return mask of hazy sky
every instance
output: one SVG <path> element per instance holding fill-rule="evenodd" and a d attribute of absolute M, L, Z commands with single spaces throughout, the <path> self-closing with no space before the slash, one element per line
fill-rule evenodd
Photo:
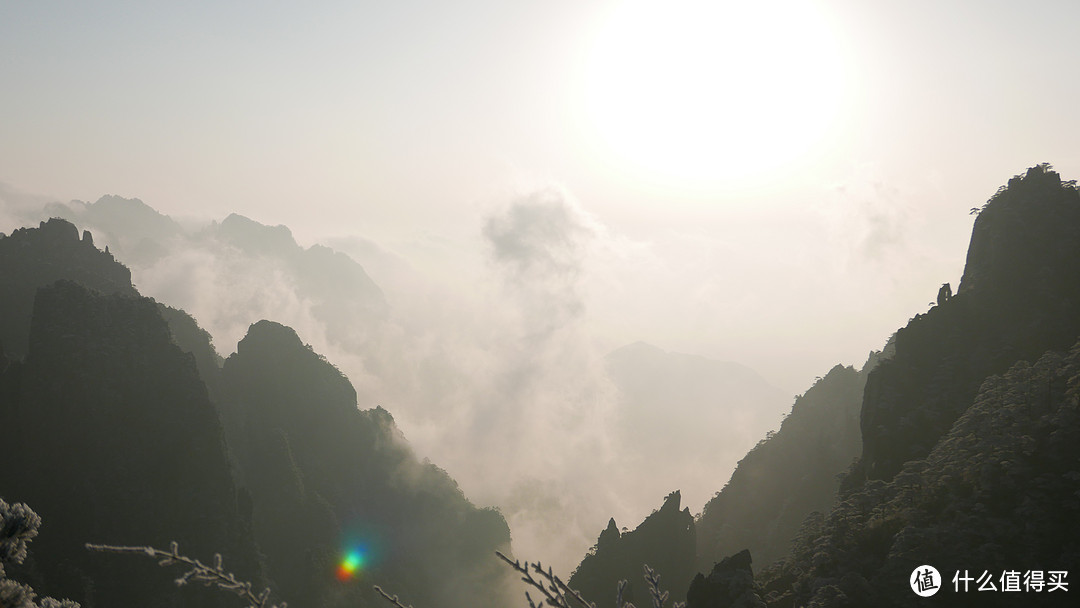
<path fill-rule="evenodd" d="M 794 396 L 836 363 L 857 364 L 934 297 L 941 282 L 959 282 L 972 219 L 969 214 L 1012 176 L 1039 162 L 1052 162 L 1066 180 L 1080 177 L 1078 87 L 1080 2 L 973 1 L 584 2 L 579 0 L 400 2 L 6 2 L 0 9 L 0 182 L 25 193 L 92 201 L 107 193 L 140 198 L 165 214 L 219 219 L 234 211 L 266 224 L 287 224 L 304 245 L 362 236 L 469 298 L 486 276 L 514 281 L 491 229 L 493 218 L 516 218 L 513 203 L 554 197 L 569 204 L 583 229 L 575 233 L 575 322 L 602 350 L 641 340 L 672 350 L 745 363 Z M 405 305 L 410 294 L 390 291 L 391 304 Z M 377 282 L 390 286 L 396 279 L 369 269 Z"/>
<path fill-rule="evenodd" d="M 941 283 L 958 284 L 973 220 L 969 213 L 1011 177 L 1040 162 L 1052 162 L 1066 180 L 1080 177 L 1080 3 L 1068 2 L 795 0 L 773 2 L 5 2 L 0 4 L 0 200 L 95 200 L 105 193 L 142 199 L 165 215 L 220 219 L 233 212 L 291 228 L 302 245 L 327 242 L 361 256 L 404 327 L 414 327 L 403 351 L 435 343 L 459 373 L 492 371 L 457 394 L 386 402 L 422 455 L 431 455 L 483 503 L 499 501 L 529 551 L 556 537 L 538 521 L 515 522 L 512 502 L 556 501 L 553 529 L 566 532 L 565 515 L 591 509 L 562 549 L 548 548 L 569 568 L 612 513 L 623 526 L 659 506 L 661 497 L 634 504 L 614 489 L 601 498 L 596 489 L 619 480 L 609 469 L 626 456 L 603 445 L 609 401 L 597 358 L 608 350 L 642 339 L 667 350 L 744 363 L 793 396 L 837 363 L 860 365 L 909 317 L 926 310 Z M 451 404 L 479 419 L 514 422 L 533 434 L 487 433 L 474 427 L 468 446 L 449 442 L 457 427 L 425 415 L 422 402 L 451 411 Z M 175 276 L 176 270 L 135 277 L 145 294 L 163 296 L 199 281 Z M 228 329 L 202 318 L 227 356 L 248 320 Z M 571 436 L 561 456 L 521 450 L 546 436 Z M 724 471 L 683 496 L 698 512 L 708 493 L 723 486 Z M 540 427 L 499 408 L 553 409 Z M 319 327 L 294 321 L 304 339 L 323 349 Z M 347 372 L 359 368 L 346 352 L 324 351 Z M 558 424 L 577 416 L 590 427 L 568 435 Z M 519 469 L 540 457 L 550 478 Z M 298 303 L 263 301 L 270 314 Z M 230 302 L 227 292 L 187 295 Z M 481 445 L 505 456 L 473 454 Z M 370 378 L 352 378 L 363 391 Z"/>
<path fill-rule="evenodd" d="M 7 2 L 0 10 L 0 180 L 17 189 L 63 199 L 93 200 L 108 193 L 141 198 L 164 213 L 219 218 L 234 210 L 268 224 L 287 223 L 303 242 L 360 234 L 407 257 L 423 256 L 434 240 L 466 252 L 481 246 L 482 217 L 518 196 L 558 187 L 607 228 L 609 237 L 644 255 L 615 273 L 627 284 L 593 293 L 598 333 L 613 345 L 642 338 L 668 348 L 744 361 L 794 393 L 834 361 L 856 362 L 929 301 L 941 281 L 958 281 L 970 225 L 969 208 L 983 203 L 1006 178 L 1038 162 L 1051 161 L 1067 179 L 1080 176 L 1076 77 L 1080 45 L 1072 31 L 1080 6 L 1070 2 L 872 2 L 861 1 L 801 2 L 315 2 L 299 5 L 275 2 Z M 445 265 L 457 259 L 440 250 L 434 260 Z"/>

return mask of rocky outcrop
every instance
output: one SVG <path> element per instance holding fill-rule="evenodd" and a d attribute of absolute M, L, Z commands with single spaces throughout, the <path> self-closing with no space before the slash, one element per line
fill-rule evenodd
<path fill-rule="evenodd" d="M 865 479 L 890 480 L 906 461 L 924 457 L 970 404 L 985 377 L 1003 373 L 1017 360 L 1036 360 L 1045 350 L 1067 350 L 1080 335 L 1080 274 L 1075 271 L 1080 254 L 1080 193 L 1046 166 L 1038 166 L 1013 179 L 988 202 L 976 219 L 964 274 L 957 294 L 925 314 L 918 315 L 895 335 L 895 355 L 868 376 L 861 416 L 863 444 L 861 467 L 850 483 Z"/>
<path fill-rule="evenodd" d="M 975 225 L 963 279 L 957 294 L 913 319 L 894 336 L 895 352 L 868 376 L 862 407 L 863 456 L 841 485 L 839 504 L 828 513 L 809 518 L 795 540 L 792 555 L 758 576 L 769 606 L 917 606 L 928 602 L 907 590 L 914 568 L 933 564 L 943 575 L 943 589 L 930 601 L 956 606 L 1061 605 L 1062 597 L 1037 590 L 1001 591 L 1005 574 L 1071 569 L 1080 559 L 1080 502 L 1076 498 L 1080 437 L 1080 343 L 1080 277 L 1075 270 L 1080 254 L 1080 194 L 1045 165 L 1014 178 L 983 206 Z M 980 592 L 961 576 L 988 577 L 995 593 Z"/>
<path fill-rule="evenodd" d="M 691 583 L 687 596 L 686 608 L 766 608 L 765 602 L 760 598 L 755 587 L 751 564 L 752 560 L 750 551 L 744 550 L 736 554 L 725 558 L 715 565 L 708 576 L 697 574 Z"/>
<path fill-rule="evenodd" d="M 762 585 L 775 591 L 766 597 L 770 606 L 921 606 L 927 602 L 909 591 L 908 580 L 915 568 L 928 563 L 940 571 L 944 586 L 932 600 L 948 606 L 1058 606 L 1069 601 L 1062 595 L 1027 587 L 1022 581 L 1029 571 L 1039 571 L 1046 581 L 1050 571 L 1072 571 L 1080 561 L 1080 505 L 1075 491 L 1080 472 L 1080 342 L 1067 353 L 1049 352 L 1033 364 L 1020 361 L 1004 374 L 987 379 L 967 409 L 924 459 L 909 460 L 890 481 L 871 480 L 846 493 L 839 505 L 824 517 L 808 520 L 789 559 L 761 575 Z M 1002 591 L 1004 573 L 1015 572 L 1020 591 Z M 981 578 L 986 572 L 994 592 L 976 590 L 985 583 L 963 582 L 959 577 Z"/>
<path fill-rule="evenodd" d="M 62 279 L 71 280 L 101 293 L 135 295 L 129 270 L 114 259 L 112 255 L 96 249 L 91 238 L 80 238 L 77 228 L 67 221 L 54 218 L 40 224 L 38 228 L 24 228 L 13 231 L 8 237 L 0 240 L 0 340 L 9 356 L 20 358 L 26 354 L 31 315 L 37 289 Z"/>
<path fill-rule="evenodd" d="M 634 530 L 621 534 L 612 519 L 601 534 L 595 547 L 583 560 L 567 583 L 601 608 L 614 608 L 615 592 L 620 580 L 628 581 L 622 600 L 646 606 L 650 601 L 649 591 L 643 579 L 643 567 L 647 565 L 660 575 L 661 586 L 676 601 L 682 601 L 685 596 L 688 583 L 694 571 L 695 533 L 693 518 L 688 509 L 680 510 L 681 494 L 677 491 L 669 495 L 660 509 L 650 515 Z"/>
<path fill-rule="evenodd" d="M 840 474 L 846 471 L 859 454 L 860 442 L 858 415 L 866 376 L 876 363 L 879 357 L 872 354 L 861 371 L 837 365 L 798 398 L 777 432 L 769 434 L 741 460 L 725 487 L 706 505 L 698 523 L 698 569 L 706 572 L 725 555 L 748 548 L 763 566 L 787 554 L 803 520 L 813 511 L 827 511 L 835 504 Z"/>
<path fill-rule="evenodd" d="M 372 581 L 399 594 L 404 602 L 419 606 L 499 606 L 510 600 L 503 594 L 511 574 L 494 556 L 495 550 L 509 551 L 510 536 L 507 524 L 496 511 L 473 506 L 446 472 L 426 461 L 420 462 L 404 440 L 389 413 L 380 407 L 358 411 L 355 392 L 343 374 L 301 341 L 293 329 L 264 320 L 253 325 L 223 366 L 222 406 L 243 481 L 252 496 L 256 536 L 266 555 L 269 574 L 285 599 L 298 605 L 347 606 L 379 601 L 371 592 Z M 363 577 L 338 581 L 331 575 L 337 561 L 352 548 L 365 554 Z"/>
<path fill-rule="evenodd" d="M 62 281 L 38 290 L 25 362 L 10 365 L 0 378 L 0 392 L 7 397 L 0 406 L 5 438 L 0 443 L 0 486 L 6 496 L 31 504 L 46 523 L 19 578 L 43 594 L 72 598 L 87 608 L 122 605 L 173 606 L 177 600 L 168 593 L 168 573 L 160 572 L 152 561 L 88 553 L 82 545 L 87 542 L 163 546 L 176 539 L 188 553 L 207 561 L 216 552 L 228 555 L 230 568 L 247 580 L 260 581 L 250 517 L 243 512 L 228 463 L 221 425 L 190 355 L 178 349 L 155 303 L 142 297 L 98 294 L 74 283 Z M 183 592 L 184 601 L 210 606 L 226 606 L 232 598 L 198 588 Z"/>
<path fill-rule="evenodd" d="M 192 585 L 177 593 L 169 588 L 170 575 L 150 560 L 88 553 L 83 543 L 166 546 L 175 539 L 184 553 L 207 562 L 218 552 L 238 578 L 274 587 L 274 598 L 311 606 L 375 605 L 371 584 L 377 582 L 418 606 L 502 606 L 511 572 L 494 557 L 495 549 L 509 554 L 510 531 L 499 513 L 472 505 L 445 471 L 416 458 L 385 409 L 358 410 L 355 390 L 338 370 L 304 344 L 293 330 L 275 323 L 258 322 L 226 363 L 216 353 L 209 337 L 187 313 L 138 296 L 125 269 L 64 220 L 52 220 L 0 239 L 0 431 L 0 496 L 32 505 L 45 521 L 33 555 L 17 567 L 16 576 L 39 593 L 75 599 L 85 606 L 222 606 L 236 602 L 229 595 Z M 374 285 L 352 261 L 327 250 L 300 250 L 286 230 L 265 255 L 279 255 L 318 285 L 334 287 L 333 297 Z M 335 577 L 335 570 L 346 551 L 361 552 L 363 567 L 356 577 Z M 118 223 L 132 203 L 144 212 L 141 202 L 111 198 L 89 207 L 116 211 Z M 256 224 L 250 236 L 258 241 L 264 228 Z"/>
<path fill-rule="evenodd" d="M 45 212 L 54 217 L 62 217 L 76 224 L 92 228 L 106 242 L 111 244 L 114 252 L 134 267 L 153 262 L 165 254 L 170 240 L 181 234 L 182 227 L 171 218 L 158 212 L 137 198 L 129 199 L 114 195 L 105 195 L 93 203 L 74 201 L 66 203 L 52 203 L 45 206 Z"/>

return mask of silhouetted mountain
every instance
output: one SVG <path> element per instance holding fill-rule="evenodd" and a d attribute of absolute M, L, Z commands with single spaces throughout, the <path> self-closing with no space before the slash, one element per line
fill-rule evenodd
<path fill-rule="evenodd" d="M 907 589 L 915 567 L 931 563 L 943 574 L 943 588 L 932 600 L 947 606 L 1061 605 L 1063 594 L 1031 591 L 1000 591 L 1012 571 L 1021 590 L 1026 571 L 1073 571 L 1080 562 L 1080 504 L 1075 493 L 1079 476 L 1080 346 L 1074 346 L 1080 331 L 1080 277 L 1075 268 L 1080 255 L 1080 197 L 1071 183 L 1064 183 L 1045 164 L 1013 179 L 987 203 L 976 220 L 963 280 L 957 294 L 913 320 L 895 335 L 895 354 L 869 373 L 862 406 L 863 456 L 841 485 L 840 502 L 829 514 L 810 518 L 799 534 L 791 557 L 761 574 L 761 587 L 770 606 L 914 606 L 926 602 Z M 967 572 L 976 579 L 987 573 L 997 592 L 977 591 L 973 580 L 967 593 L 954 591 L 953 576 Z"/>
<path fill-rule="evenodd" d="M 304 249 L 297 244 L 288 228 L 282 225 L 270 227 L 236 214 L 232 214 L 210 229 L 209 233 L 250 255 L 267 257 L 280 260 L 302 293 L 316 300 L 316 314 L 329 323 L 346 323 L 351 319 L 347 315 L 354 309 L 359 309 L 366 315 L 381 315 L 385 312 L 386 302 L 381 290 L 368 276 L 361 266 L 344 254 L 320 245 Z M 331 330 L 340 329 L 332 325 Z"/>
<path fill-rule="evenodd" d="M 845 473 L 859 454 L 860 440 L 858 415 L 867 373 L 876 363 L 877 357 L 872 355 L 861 372 L 838 365 L 798 398 L 777 432 L 771 432 L 740 461 L 727 484 L 705 507 L 698 523 L 699 568 L 706 571 L 725 556 L 749 548 L 757 563 L 764 567 L 787 554 L 803 520 L 813 511 L 828 511 L 836 502 L 840 474 Z"/>
<path fill-rule="evenodd" d="M 908 461 L 890 481 L 872 480 L 845 494 L 839 505 L 825 517 L 809 521 L 788 563 L 763 576 L 763 588 L 775 591 L 769 605 L 802 605 L 813 600 L 822 606 L 918 606 L 923 600 L 906 589 L 914 568 L 928 563 L 941 571 L 944 586 L 935 598 L 943 606 L 1069 605 L 1067 596 L 1028 590 L 1022 579 L 1031 569 L 1043 572 L 1045 581 L 1052 570 L 1074 572 L 1080 561 L 1080 502 L 1075 495 L 1080 472 L 1077 446 L 1080 442 L 1080 347 L 1079 343 L 1067 354 L 1048 352 L 1036 364 L 1016 363 L 1006 374 L 986 379 L 973 402 L 925 458 Z M 958 581 L 960 592 L 954 592 L 954 575 L 979 577 L 989 571 L 996 592 L 978 592 L 979 583 Z M 1018 592 L 1002 592 L 1002 575 L 1016 571 Z"/>
<path fill-rule="evenodd" d="M 193 317 L 184 311 L 158 303 L 159 313 L 167 323 L 174 341 L 181 350 L 193 355 L 199 374 L 206 386 L 212 397 L 216 396 L 220 384 L 221 368 L 224 361 L 214 348 L 211 336 L 199 326 Z"/>
<path fill-rule="evenodd" d="M 361 345 L 370 326 L 384 317 L 387 311 L 384 294 L 360 265 L 346 255 L 320 245 L 304 248 L 297 244 L 286 226 L 267 226 L 235 213 L 200 229 L 187 228 L 138 200 L 109 195 L 89 204 L 79 201 L 47 204 L 45 211 L 91 229 L 139 274 L 144 272 L 149 280 L 162 282 L 153 292 L 156 296 L 191 310 L 206 297 L 214 297 L 215 293 L 203 293 L 208 286 L 230 288 L 240 279 L 255 282 L 248 287 L 281 297 L 281 290 L 292 291 L 296 300 L 311 304 L 311 314 L 326 326 L 327 334 L 337 341 L 356 348 Z M 231 317 L 246 312 L 242 310 L 215 310 L 215 314 Z M 169 278 L 175 275 L 178 284 L 170 287 Z M 243 328 L 259 317 L 244 320 Z"/>
<path fill-rule="evenodd" d="M 84 232 L 81 239 L 75 226 L 63 220 L 51 219 L 38 227 L 18 229 L 0 240 L 0 342 L 9 356 L 21 357 L 26 354 L 31 315 L 36 289 L 62 279 L 72 280 L 102 293 L 136 294 L 128 269 L 116 262 L 112 255 L 96 249 L 89 232 Z"/>
<path fill-rule="evenodd" d="M 962 282 L 955 297 L 915 318 L 895 335 L 895 357 L 881 365 L 868 379 L 862 414 L 863 454 L 858 478 L 889 480 L 907 460 L 924 457 L 970 403 L 984 378 L 1002 373 L 1018 360 L 1035 360 L 1049 349 L 1065 350 L 1080 336 L 1080 274 L 1076 271 L 1080 253 L 1080 194 L 1044 165 L 1014 178 L 988 202 L 976 219 Z"/>
<path fill-rule="evenodd" d="M 693 518 L 688 509 L 680 510 L 681 496 L 677 490 L 666 498 L 661 508 L 650 515 L 633 531 L 621 533 L 612 519 L 599 537 L 596 545 L 583 560 L 567 583 L 600 608 L 613 608 L 615 604 L 615 591 L 620 580 L 628 581 L 622 599 L 644 606 L 651 600 L 643 577 L 643 565 L 647 564 L 660 575 L 661 585 L 677 601 L 684 599 L 690 578 L 694 571 L 695 533 Z"/>
<path fill-rule="evenodd" d="M 373 580 L 418 606 L 498 605 L 508 572 L 492 557 L 495 550 L 509 551 L 509 528 L 497 511 L 474 508 L 446 472 L 427 462 L 419 462 L 384 409 L 357 410 L 355 390 L 338 370 L 302 343 L 293 330 L 270 321 L 256 323 L 223 367 L 222 405 L 246 486 L 253 496 L 256 536 L 267 557 L 270 575 L 286 599 L 310 605 L 345 606 L 370 597 Z M 352 546 L 366 546 L 368 569 L 359 581 L 343 582 L 332 580 L 333 562 Z"/>
<path fill-rule="evenodd" d="M 231 568 L 244 578 L 259 581 L 249 514 L 242 513 L 228 463 L 221 426 L 192 358 L 176 346 L 155 302 L 134 296 L 96 294 L 72 282 L 62 281 L 37 290 L 25 362 L 11 364 L 0 377 L 0 415 L 4 428 L 4 441 L 0 442 L 0 485 L 6 498 L 15 498 L 32 505 L 45 521 L 31 557 L 20 569 L 19 579 L 30 584 L 40 593 L 77 600 L 86 608 L 123 605 L 174 606 L 181 600 L 162 592 L 162 574 L 153 562 L 91 554 L 82 547 L 85 542 L 164 546 L 176 539 L 192 554 L 208 560 L 216 551 L 229 555 Z M 213 606 L 231 605 L 230 599 L 200 588 L 185 592 L 184 601 Z"/>
<path fill-rule="evenodd" d="M 233 597 L 208 590 L 174 592 L 168 588 L 169 575 L 151 561 L 88 553 L 83 542 L 164 546 L 176 539 L 187 554 L 208 561 L 216 551 L 225 555 L 230 571 L 259 585 L 264 571 L 279 596 L 298 606 L 372 605 L 371 585 L 376 581 L 418 605 L 477 605 L 477 590 L 486 589 L 481 605 L 501 605 L 509 573 L 492 555 L 496 549 L 509 552 L 509 529 L 497 511 L 473 507 L 445 471 L 417 459 L 384 409 L 358 411 L 355 391 L 340 372 L 302 343 L 294 330 L 266 321 L 255 324 L 224 365 L 209 337 L 187 313 L 137 296 L 125 267 L 93 247 L 89 232 L 79 241 L 75 227 L 60 219 L 0 239 L 5 312 L 32 308 L 34 316 L 5 315 L 11 336 L 26 335 L 23 357 L 10 357 L 0 341 L 0 489 L 4 498 L 30 504 L 45 520 L 31 556 L 15 569 L 18 579 L 43 594 L 74 599 L 84 606 L 232 605 Z M 335 580 L 335 569 L 345 551 L 360 548 L 365 558 L 358 579 Z M 84 282 L 124 294 L 104 295 L 59 277 Z"/>
<path fill-rule="evenodd" d="M 878 359 L 873 354 L 861 373 L 839 365 L 796 401 L 779 432 L 770 432 L 739 463 L 728 484 L 707 505 L 697 524 L 694 569 L 706 570 L 726 555 L 747 547 L 765 565 L 786 554 L 801 523 L 812 511 L 829 509 L 835 502 L 840 476 L 858 455 L 859 439 L 858 413 L 866 374 Z M 724 467 L 723 459 L 742 438 L 744 428 L 764 434 L 783 395 L 745 366 L 666 352 L 641 342 L 615 351 L 608 357 L 609 367 L 628 412 L 621 423 L 646 458 L 671 458 L 671 467 L 680 470 L 658 478 L 655 482 L 695 482 L 694 477 L 679 476 L 689 471 L 700 478 Z M 594 556 L 587 557 L 578 570 L 587 574 L 571 580 L 591 586 L 585 596 L 594 601 L 610 596 L 619 577 L 639 582 L 641 563 L 656 564 L 671 547 L 659 542 L 648 545 L 610 542 L 618 533 L 611 525 L 601 536 Z M 690 579 L 682 576 L 665 578 L 665 587 L 681 600 Z M 601 556 L 609 572 L 599 581 L 594 573 L 599 566 L 585 566 Z M 682 528 L 674 528 L 672 539 L 682 539 Z M 612 563 L 620 564 L 622 574 L 616 575 Z M 670 540 L 671 546 L 680 546 L 681 540 Z"/>
<path fill-rule="evenodd" d="M 93 230 L 106 242 L 112 244 L 115 253 L 123 257 L 128 264 L 143 265 L 157 260 L 168 252 L 168 241 L 181 235 L 182 229 L 173 219 L 158 212 L 137 198 L 129 199 L 113 195 L 107 195 L 90 204 L 78 200 L 67 203 L 52 203 L 45 206 L 45 212 L 51 217 L 60 217 Z"/>
<path fill-rule="evenodd" d="M 766 604 L 760 597 L 754 585 L 751 554 L 748 549 L 717 562 L 707 577 L 699 573 L 694 578 L 687 593 L 686 608 L 765 608 Z"/>

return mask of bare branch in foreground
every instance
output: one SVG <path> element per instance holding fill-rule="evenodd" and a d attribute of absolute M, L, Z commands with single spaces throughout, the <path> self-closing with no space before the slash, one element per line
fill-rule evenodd
<path fill-rule="evenodd" d="M 159 566 L 167 566 L 179 563 L 185 564 L 191 568 L 174 581 L 179 587 L 192 582 L 198 582 L 208 586 L 215 586 L 237 594 L 247 602 L 249 608 L 287 608 L 287 604 L 283 602 L 279 604 L 268 604 L 270 590 L 266 589 L 257 595 L 252 591 L 251 583 L 237 580 L 233 574 L 224 571 L 220 554 L 214 554 L 213 566 L 208 566 L 199 561 L 180 554 L 177 542 L 172 541 L 168 552 L 148 546 L 122 546 L 86 544 L 88 550 L 103 552 L 137 554 L 145 555 L 158 560 Z"/>

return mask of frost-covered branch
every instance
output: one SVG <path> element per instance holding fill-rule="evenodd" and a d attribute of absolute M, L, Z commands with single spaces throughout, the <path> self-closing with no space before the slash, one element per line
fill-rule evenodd
<path fill-rule="evenodd" d="M 397 595 L 391 595 L 386 592 L 379 586 L 375 584 L 374 589 L 378 593 L 384 598 L 393 604 L 398 608 L 412 608 L 411 604 L 407 606 L 401 603 Z"/>
<path fill-rule="evenodd" d="M 540 601 L 535 601 L 527 590 L 525 594 L 530 608 L 597 608 L 596 604 L 587 600 L 577 591 L 572 589 L 557 576 L 550 567 L 545 569 L 540 562 L 526 563 L 511 559 L 501 552 L 496 551 L 496 555 L 522 576 L 521 580 L 542 594 Z M 644 577 L 650 590 L 653 608 L 662 608 L 669 596 L 668 592 L 662 591 L 659 585 L 660 575 L 646 564 Z M 618 582 L 616 593 L 616 608 L 635 608 L 633 604 L 622 600 L 628 584 L 626 579 Z M 413 608 L 403 604 L 396 595 L 390 595 L 376 584 L 375 591 L 397 608 Z M 680 602 L 674 604 L 671 608 L 685 608 L 685 603 Z"/>
<path fill-rule="evenodd" d="M 648 585 L 653 605 L 653 608 L 663 608 L 663 605 L 669 597 L 669 591 L 662 591 L 659 584 L 660 575 L 646 564 L 644 566 L 644 578 Z M 685 608 L 685 602 L 677 602 L 673 604 L 672 608 Z M 620 599 L 621 597 L 621 589 L 620 591 Z M 621 605 L 617 603 L 617 606 Z"/>
<path fill-rule="evenodd" d="M 27 556 L 27 546 L 36 535 L 41 524 L 41 518 L 29 507 L 23 503 L 8 504 L 0 497 L 0 607 L 7 608 L 79 608 L 79 604 L 69 600 L 59 600 L 47 597 L 38 598 L 37 593 L 30 587 L 6 577 L 5 566 L 22 564 Z"/>
<path fill-rule="evenodd" d="M 88 550 L 117 553 L 129 553 L 145 555 L 158 560 L 159 566 L 167 566 L 179 563 L 187 565 L 190 569 L 174 581 L 179 587 L 194 581 L 209 586 L 215 586 L 237 594 L 247 602 L 249 608 L 287 608 L 287 604 L 283 602 L 279 604 L 269 604 L 270 589 L 266 589 L 257 595 L 252 591 L 251 583 L 237 580 L 233 574 L 226 572 L 223 568 L 221 555 L 215 553 L 212 566 L 205 565 L 201 561 L 179 554 L 178 542 L 172 541 L 168 551 L 146 546 L 121 546 L 86 544 Z"/>
<path fill-rule="evenodd" d="M 502 553 L 496 551 L 497 556 L 522 575 L 521 580 L 538 590 L 544 595 L 544 603 L 555 608 L 574 608 L 570 602 L 570 598 L 583 608 L 596 608 L 596 604 L 587 600 L 577 591 L 569 588 L 558 576 L 554 575 L 550 566 L 545 570 L 540 562 L 535 562 L 530 565 L 527 561 L 524 566 L 518 560 L 512 560 Z M 526 596 L 531 608 L 538 608 L 538 607 L 526 591 Z M 531 568 L 542 580 L 535 578 L 528 568 Z"/>

